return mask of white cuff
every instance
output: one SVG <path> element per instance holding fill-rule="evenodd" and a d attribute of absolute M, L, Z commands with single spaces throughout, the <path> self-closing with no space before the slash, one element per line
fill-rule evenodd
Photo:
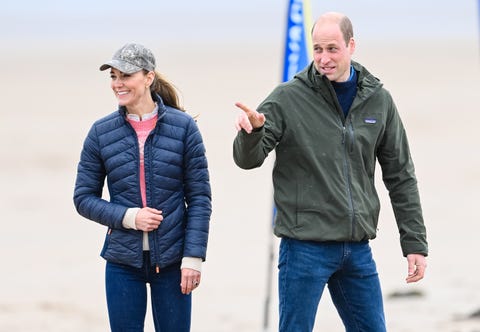
<path fill-rule="evenodd" d="M 181 269 L 186 268 L 192 269 L 197 271 L 201 272 L 202 264 L 203 261 L 202 258 L 194 257 L 183 257 L 181 267 Z"/>
<path fill-rule="evenodd" d="M 140 209 L 141 208 L 128 208 L 126 212 L 122 221 L 122 226 L 128 229 L 132 229 L 137 230 L 135 223 L 135 219 L 137 214 Z"/>

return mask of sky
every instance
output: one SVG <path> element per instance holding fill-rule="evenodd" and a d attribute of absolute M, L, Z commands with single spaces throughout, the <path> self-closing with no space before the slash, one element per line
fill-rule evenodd
<path fill-rule="evenodd" d="M 145 40 L 159 40 L 193 44 L 220 40 L 233 43 L 246 41 L 260 42 L 277 37 L 280 30 L 283 34 L 287 4 L 287 0 L 249 0 L 235 1 L 219 0 L 185 1 L 147 0 L 143 1 L 107 0 L 92 0 L 72 1 L 66 0 L 20 1 L 3 2 L 0 13 L 0 32 L 2 39 L 11 45 L 24 46 L 29 43 L 37 43 L 53 41 L 99 44 L 110 42 L 115 45 L 124 40 L 138 40 L 139 36 Z M 408 38 L 413 39 L 431 38 L 478 39 L 479 29 L 479 0 L 408 0 L 396 1 L 374 0 L 311 0 L 312 20 L 325 11 L 339 11 L 348 15 L 353 22 L 356 35 L 366 39 Z"/>

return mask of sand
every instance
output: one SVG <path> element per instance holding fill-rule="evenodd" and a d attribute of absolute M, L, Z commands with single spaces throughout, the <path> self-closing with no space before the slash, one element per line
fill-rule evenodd
<path fill-rule="evenodd" d="M 2 54 L 3 67 L 0 88 L 2 92 L 0 203 L 2 214 L 0 245 L 2 264 L 0 288 L 0 332 L 108 331 L 108 325 L 104 289 L 104 261 L 99 256 L 105 232 L 104 228 L 79 216 L 72 205 L 72 192 L 81 144 L 92 121 L 115 109 L 115 100 L 109 89 L 108 75 L 97 70 L 99 65 L 118 45 L 87 48 L 70 45 L 54 49 L 33 44 Z M 479 54 L 475 40 L 452 40 L 427 43 L 396 42 L 391 44 L 364 41 L 357 49 L 355 59 L 364 64 L 383 81 L 394 97 L 407 129 L 417 172 L 430 245 L 430 254 L 426 278 L 416 285 L 405 285 L 406 261 L 401 255 L 396 227 L 387 196 L 379 177 L 378 184 L 383 206 L 378 236 L 372 243 L 384 291 L 388 330 L 394 332 L 480 332 L 480 319 L 466 319 L 467 315 L 480 308 L 480 264 L 477 257 L 480 214 L 479 210 L 480 160 L 478 145 L 479 101 Z M 202 286 L 194 293 L 192 328 L 193 332 L 243 332 L 262 331 L 264 303 L 267 290 L 268 252 L 271 235 L 271 157 L 260 170 L 242 171 L 233 164 L 231 147 L 235 132 L 233 124 L 237 111 L 233 105 L 237 100 L 253 107 L 277 84 L 280 77 L 281 57 L 272 58 L 272 54 L 281 54 L 280 44 L 259 44 L 247 49 L 231 46 L 202 45 L 194 47 L 178 44 L 166 52 L 151 47 L 158 56 L 159 69 L 181 90 L 184 104 L 192 114 L 200 114 L 199 123 L 207 147 L 213 190 L 213 211 L 207 261 L 204 265 Z M 319 306 L 315 331 L 343 331 L 342 326 L 326 292 Z M 275 332 L 277 321 L 276 268 L 271 285 L 272 301 L 269 311 L 270 330 Z M 423 296 L 390 299 L 389 293 L 419 291 Z M 149 315 L 146 321 L 146 331 L 153 331 Z M 275 251 L 279 240 L 274 240 Z"/>

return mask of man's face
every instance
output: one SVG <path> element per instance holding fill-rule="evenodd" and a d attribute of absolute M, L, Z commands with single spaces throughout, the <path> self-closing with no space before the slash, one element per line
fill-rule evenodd
<path fill-rule="evenodd" d="M 337 22 L 333 21 L 319 21 L 315 26 L 312 33 L 314 64 L 318 72 L 326 76 L 331 81 L 340 82 L 344 82 L 348 80 L 350 72 L 351 57 L 355 48 L 355 44 L 352 37 L 346 44 L 343 35 Z"/>

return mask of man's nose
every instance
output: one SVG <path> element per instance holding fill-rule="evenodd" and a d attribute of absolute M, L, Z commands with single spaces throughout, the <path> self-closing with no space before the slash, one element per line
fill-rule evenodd
<path fill-rule="evenodd" d="M 320 63 L 323 64 L 327 64 L 330 60 L 331 59 L 327 56 L 323 55 L 320 59 Z"/>

